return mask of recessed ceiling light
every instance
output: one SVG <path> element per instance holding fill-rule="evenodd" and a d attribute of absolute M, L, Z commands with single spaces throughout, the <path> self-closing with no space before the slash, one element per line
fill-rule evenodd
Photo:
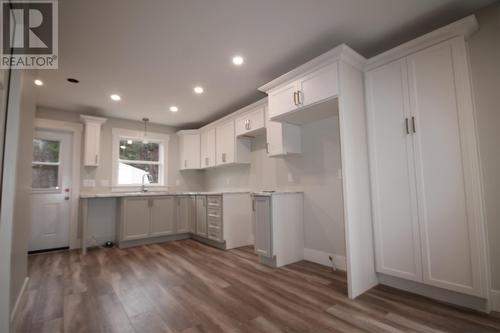
<path fill-rule="evenodd" d="M 243 64 L 244 62 L 244 58 L 241 56 L 234 56 L 232 60 L 233 64 L 237 66 L 239 66 Z"/>
<path fill-rule="evenodd" d="M 202 94 L 204 91 L 204 90 L 201 86 L 197 86 L 194 88 L 194 92 L 198 94 Z"/>
<path fill-rule="evenodd" d="M 35 85 L 39 86 L 43 86 L 43 81 L 39 80 L 41 79 L 38 79 L 34 80 Z"/>
<path fill-rule="evenodd" d="M 110 98 L 114 101 L 119 101 L 121 100 L 121 96 L 117 94 L 114 94 L 110 95 Z"/>
<path fill-rule="evenodd" d="M 67 78 L 67 80 L 68 82 L 76 84 L 80 82 L 78 79 L 72 78 Z"/>
<path fill-rule="evenodd" d="M 172 112 L 178 112 L 179 110 L 177 106 L 172 106 L 168 109 Z"/>

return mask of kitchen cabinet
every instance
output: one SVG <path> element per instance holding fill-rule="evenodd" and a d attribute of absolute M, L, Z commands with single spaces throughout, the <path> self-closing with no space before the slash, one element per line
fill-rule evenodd
<path fill-rule="evenodd" d="M 84 166 L 90 166 L 95 167 L 99 166 L 100 160 L 101 126 L 108 120 L 104 118 L 84 115 L 79 116 L 83 119 L 84 123 L 84 145 L 83 160 Z"/>
<path fill-rule="evenodd" d="M 178 212 L 178 216 L 176 226 L 176 232 L 179 233 L 188 233 L 186 232 L 195 233 L 196 231 L 196 224 L 195 196 L 180 196 L 177 198 Z"/>
<path fill-rule="evenodd" d="M 201 150 L 200 134 L 196 131 L 180 131 L 177 132 L 179 139 L 180 165 L 180 170 L 200 169 L 201 165 L 200 160 L 201 154 Z"/>
<path fill-rule="evenodd" d="M 149 203 L 151 211 L 151 225 L 150 236 L 161 236 L 168 235 L 172 234 L 176 232 L 175 228 L 176 220 L 176 202 L 174 196 L 163 196 L 149 199 Z"/>
<path fill-rule="evenodd" d="M 271 211 L 271 196 L 255 196 L 253 200 L 254 221 L 255 227 L 255 251 L 258 255 L 263 256 L 267 258 L 272 258 L 273 254 L 272 245 L 272 227 L 271 220 L 272 222 Z"/>
<path fill-rule="evenodd" d="M 277 117 L 296 111 L 300 109 L 337 96 L 338 94 L 338 62 L 333 62 L 322 67 L 303 74 L 301 76 L 279 86 L 266 91 L 269 99 L 269 117 L 275 121 Z"/>
<path fill-rule="evenodd" d="M 122 210 L 123 208 L 122 218 L 122 234 L 121 239 L 125 241 L 145 238 L 149 236 L 151 213 L 149 200 L 144 198 L 128 198 L 123 199 Z"/>
<path fill-rule="evenodd" d="M 206 199 L 207 199 L 206 195 L 197 195 L 196 198 L 196 235 L 203 237 L 207 237 L 207 208 Z"/>
<path fill-rule="evenodd" d="M 213 128 L 205 129 L 201 130 L 201 167 L 204 168 L 214 167 L 216 164 L 216 138 L 215 127 Z"/>
<path fill-rule="evenodd" d="M 279 267 L 299 261 L 303 260 L 304 252 L 303 215 L 303 194 L 299 192 L 276 192 L 272 193 L 258 193 L 253 195 L 253 213 L 255 233 L 255 251 L 258 255 L 261 263 L 275 267 Z"/>
<path fill-rule="evenodd" d="M 379 272 L 474 296 L 485 297 L 484 266 L 485 242 L 482 233 L 482 209 L 478 157 L 468 64 L 464 38 L 456 37 L 371 70 L 366 74 L 368 117 L 375 238 L 376 267 Z"/>
<path fill-rule="evenodd" d="M 175 196 L 156 196 L 154 197 L 130 197 L 122 199 L 121 218 L 121 235 L 120 240 L 125 241 L 170 235 L 175 233 L 176 211 Z"/>
<path fill-rule="evenodd" d="M 216 165 L 237 164 L 241 163 L 246 164 L 250 163 L 251 159 L 251 139 L 247 138 L 241 138 L 236 141 L 235 130 L 235 124 L 234 120 L 228 120 L 216 126 Z"/>
<path fill-rule="evenodd" d="M 282 123 L 270 120 L 266 109 L 266 134 L 267 146 L 266 148 L 268 157 L 281 156 L 291 154 L 301 154 L 301 130 L 299 126 L 285 123 Z"/>
<path fill-rule="evenodd" d="M 258 134 L 265 129 L 265 109 L 263 105 L 254 110 L 245 113 L 244 115 L 239 117 L 235 120 L 236 134 L 237 137 L 246 135 L 247 136 L 257 135 Z"/>

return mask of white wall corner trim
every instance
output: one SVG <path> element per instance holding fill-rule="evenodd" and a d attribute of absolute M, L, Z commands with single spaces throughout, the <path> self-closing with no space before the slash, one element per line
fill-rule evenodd
<path fill-rule="evenodd" d="M 335 265 L 337 269 L 344 271 L 347 269 L 346 264 L 346 257 L 341 255 L 333 254 L 313 249 L 304 248 L 304 260 L 313 262 L 321 265 L 330 267 L 332 266 L 328 256 L 332 256 Z"/>
<path fill-rule="evenodd" d="M 26 277 L 24 281 L 23 285 L 19 294 L 17 298 L 14 306 L 11 313 L 11 321 L 13 321 L 17 312 L 18 309 L 24 298 L 26 294 L 26 290 L 29 282 L 29 277 Z"/>
<path fill-rule="evenodd" d="M 491 297 L 490 298 L 491 306 L 491 310 L 493 311 L 500 312 L 500 290 L 496 290 L 492 289 L 490 293 Z"/>

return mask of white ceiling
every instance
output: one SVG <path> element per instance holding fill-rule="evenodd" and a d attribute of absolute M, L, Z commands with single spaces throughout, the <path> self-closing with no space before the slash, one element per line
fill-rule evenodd
<path fill-rule="evenodd" d="M 196 126 L 218 118 L 263 97 L 256 88 L 341 43 L 345 43 L 367 57 L 371 56 L 467 15 L 495 0 L 142 0 L 60 0 L 59 70 L 41 70 L 39 74 L 45 84 L 40 89 L 38 102 L 40 106 L 136 120 L 149 116 L 152 122 L 181 127 Z M 234 54 L 244 55 L 246 62 L 240 69 L 232 65 L 231 59 Z M 194 95 L 193 86 L 200 84 L 206 89 L 204 95 Z M 123 97 L 121 102 L 112 102 L 108 96 L 112 93 L 118 93 Z M 79 79 L 80 83 L 74 86 L 66 81 L 69 76 Z M 181 110 L 175 114 L 168 111 L 170 105 L 177 105 Z"/>

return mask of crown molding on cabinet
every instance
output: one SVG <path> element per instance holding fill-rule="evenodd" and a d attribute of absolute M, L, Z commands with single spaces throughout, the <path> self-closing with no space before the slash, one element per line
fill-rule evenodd
<path fill-rule="evenodd" d="M 284 74 L 270 82 L 258 88 L 258 90 L 266 93 L 270 90 L 304 75 L 310 72 L 314 71 L 331 63 L 341 60 L 351 65 L 357 69 L 362 71 L 366 62 L 365 58 L 345 44 L 342 44 L 329 51 L 290 71 Z"/>
<path fill-rule="evenodd" d="M 390 62 L 404 57 L 410 54 L 452 38 L 461 36 L 466 39 L 479 29 L 479 25 L 475 15 L 471 15 L 464 18 L 412 40 L 371 58 L 366 62 L 364 70 L 367 71 L 375 68 Z"/>

